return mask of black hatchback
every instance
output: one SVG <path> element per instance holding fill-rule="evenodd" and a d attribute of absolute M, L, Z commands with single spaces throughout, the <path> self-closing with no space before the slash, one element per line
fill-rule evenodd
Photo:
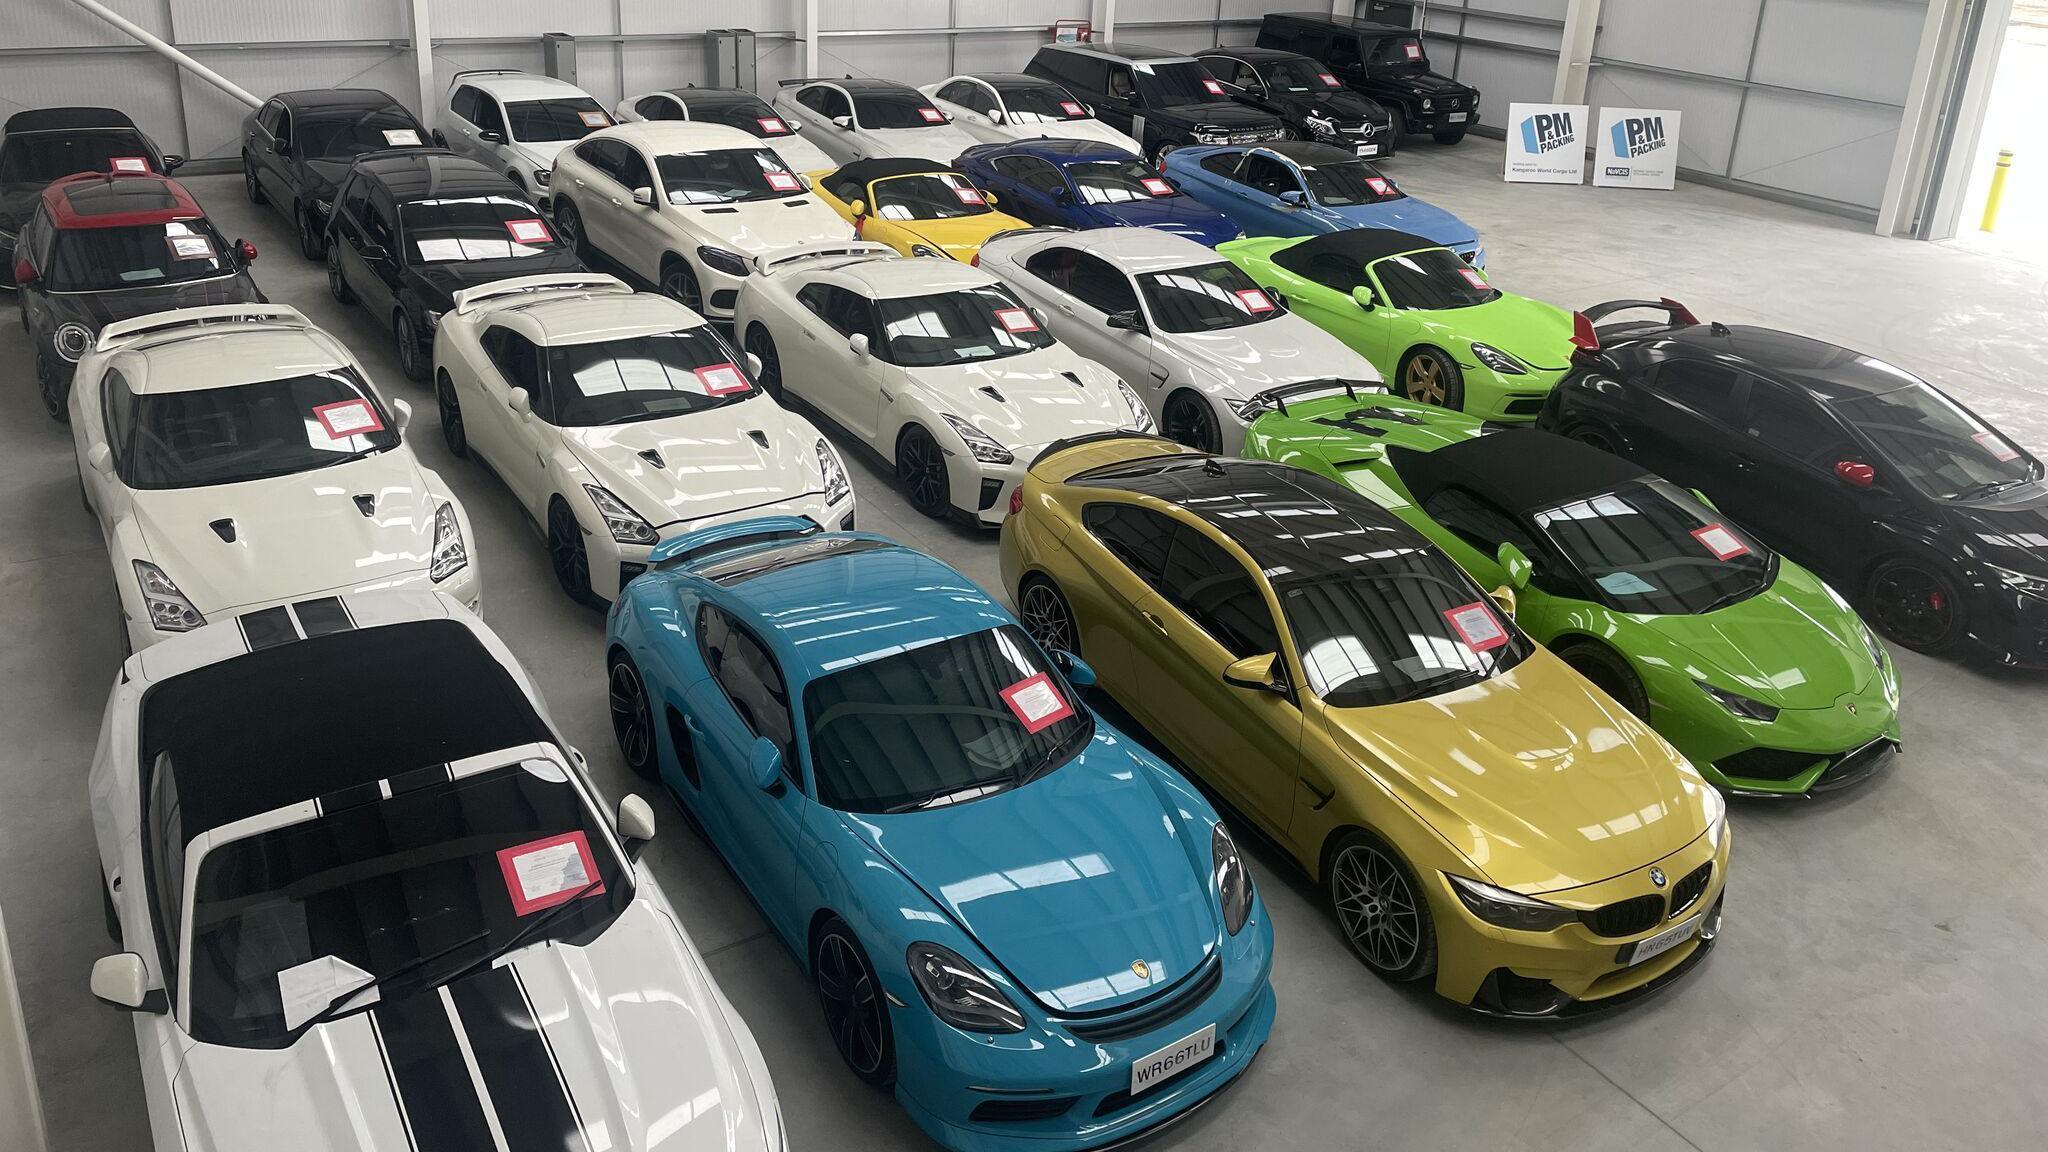
<path fill-rule="evenodd" d="M 327 234 L 327 274 L 331 292 L 340 303 L 357 303 L 392 330 L 399 359 L 409 379 L 425 380 L 432 362 L 432 339 L 442 314 L 452 308 L 454 292 L 514 277 L 582 270 L 583 265 L 516 185 L 500 172 L 443 149 L 408 149 L 362 156 L 343 179 Z"/>
<path fill-rule="evenodd" d="M 1433 71 L 1420 35 L 1413 30 L 1322 12 L 1266 13 L 1257 41 L 1258 46 L 1302 54 L 1319 61 L 1351 89 L 1382 104 L 1394 115 L 1394 134 L 1429 133 L 1439 143 L 1455 145 L 1480 118 L 1480 91 Z"/>
<path fill-rule="evenodd" d="M 247 195 L 254 204 L 269 203 L 294 224 L 303 256 L 318 261 L 324 254 L 324 236 L 337 187 L 358 155 L 402 147 L 431 147 L 442 141 L 392 96 L 376 89 L 318 89 L 279 93 L 243 119 L 241 160 Z"/>
<path fill-rule="evenodd" d="M 1574 368 L 1551 393 L 1537 425 L 1620 454 L 1671 480 L 1705 493 L 1724 514 L 1846 593 L 1889 639 L 1920 652 L 1981 654 L 2002 663 L 2048 668 L 2048 490 L 2041 461 L 1953 398 L 1893 364 L 1832 344 L 1767 328 L 1700 323 L 1681 305 L 1667 301 L 1617 301 L 1585 310 L 1580 322 Z M 1662 319 L 1594 325 L 1614 314 L 1641 309 L 1660 311 Z"/>
<path fill-rule="evenodd" d="M 1095 109 L 1096 118 L 1138 141 L 1146 157 L 1156 158 L 1171 148 L 1192 144 L 1217 145 L 1266 142 L 1284 139 L 1287 131 L 1276 116 L 1235 102 L 1226 86 L 1197 59 L 1181 53 L 1134 44 L 1094 43 L 1046 44 L 1026 67 L 1026 73 L 1059 84 Z"/>
<path fill-rule="evenodd" d="M 1317 61 L 1295 53 L 1259 47 L 1216 47 L 1195 54 L 1226 85 L 1240 103 L 1278 116 L 1296 138 L 1340 146 L 1363 158 L 1382 158 L 1394 154 L 1397 143 L 1390 112 L 1378 103 L 1353 91 Z"/>

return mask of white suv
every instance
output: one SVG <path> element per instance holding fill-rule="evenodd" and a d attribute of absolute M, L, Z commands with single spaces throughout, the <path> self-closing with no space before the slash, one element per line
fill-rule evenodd
<path fill-rule="evenodd" d="M 544 209 L 548 206 L 550 176 L 556 155 L 571 142 L 614 123 L 598 101 L 576 86 L 555 78 L 514 70 L 473 70 L 456 73 L 449 88 L 445 134 L 451 149 L 502 170 Z"/>

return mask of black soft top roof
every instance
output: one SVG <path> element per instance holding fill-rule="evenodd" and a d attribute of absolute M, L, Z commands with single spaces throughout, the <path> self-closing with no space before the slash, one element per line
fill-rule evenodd
<path fill-rule="evenodd" d="M 1428 239 L 1396 230 L 1366 227 L 1322 234 L 1275 250 L 1272 256 L 1273 262 L 1294 273 L 1314 279 L 1311 269 L 1317 257 L 1334 254 L 1347 264 L 1361 268 L 1380 258 L 1442 246 Z"/>
<path fill-rule="evenodd" d="M 1418 504 L 1446 487 L 1461 487 L 1516 515 L 1525 517 L 1587 495 L 1602 493 L 1652 476 L 1645 469 L 1620 457 L 1564 437 L 1536 429 L 1512 429 L 1465 440 L 1426 453 L 1394 444 L 1388 448 L 1388 458 Z"/>
<path fill-rule="evenodd" d="M 385 187 L 397 202 L 497 194 L 523 199 L 522 193 L 501 173 L 476 161 L 439 148 L 405 148 L 369 154 L 356 160 L 356 168 Z"/>
<path fill-rule="evenodd" d="M 751 90 L 719 87 L 683 87 L 664 90 L 670 95 L 681 101 L 687 106 L 724 107 L 746 104 L 766 104 L 764 98 Z"/>
<path fill-rule="evenodd" d="M 82 129 L 133 129 L 137 126 L 128 115 L 116 109 L 86 106 L 26 109 L 9 117 L 0 132 L 9 135 L 22 133 Z"/>
<path fill-rule="evenodd" d="M 153 687 L 143 699 L 140 754 L 146 768 L 167 752 L 175 775 L 185 839 L 246 818 L 482 753 L 555 739 L 515 681 L 465 624 L 443 618 L 332 632 L 314 638 L 288 641 L 185 673 Z"/>
<path fill-rule="evenodd" d="M 918 158 L 879 157 L 851 162 L 829 174 L 826 179 L 829 188 L 836 188 L 850 182 L 864 187 L 876 180 L 903 175 L 955 170 L 952 163 Z"/>

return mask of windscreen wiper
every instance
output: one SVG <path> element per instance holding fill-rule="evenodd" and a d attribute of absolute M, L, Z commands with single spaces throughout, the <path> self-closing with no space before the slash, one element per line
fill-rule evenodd
<path fill-rule="evenodd" d="M 558 906 L 550 910 L 525 926 L 501 947 L 493 950 L 444 977 L 430 981 L 436 985 L 456 983 L 516 950 L 543 930 L 563 919 L 571 912 L 579 910 L 581 899 L 603 884 L 603 877 L 597 877 L 575 891 Z"/>
<path fill-rule="evenodd" d="M 435 960 L 467 947 L 489 936 L 489 929 L 485 928 L 449 946 L 407 962 L 334 997 L 316 1013 L 287 1032 L 286 1036 L 293 1041 L 308 1030 L 337 1016 L 347 1004 L 369 990 L 383 987 L 393 980 L 419 969 Z"/>

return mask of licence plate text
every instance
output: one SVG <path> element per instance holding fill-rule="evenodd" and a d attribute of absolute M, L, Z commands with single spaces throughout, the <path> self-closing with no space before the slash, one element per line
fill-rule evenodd
<path fill-rule="evenodd" d="M 1704 919 L 1703 914 L 1695 914 L 1684 922 L 1636 944 L 1624 962 L 1626 966 L 1632 966 L 1646 961 L 1664 953 L 1692 938 L 1699 931 Z"/>
<path fill-rule="evenodd" d="M 1447 116 L 1447 121 L 1453 123 L 1460 123 L 1466 121 L 1468 114 L 1460 112 L 1461 113 L 1452 113 Z"/>
<path fill-rule="evenodd" d="M 1205 1061 L 1215 1054 L 1215 1025 L 1211 1024 L 1192 1035 L 1133 1061 L 1131 1069 L 1130 1092 L 1135 1096 Z"/>

